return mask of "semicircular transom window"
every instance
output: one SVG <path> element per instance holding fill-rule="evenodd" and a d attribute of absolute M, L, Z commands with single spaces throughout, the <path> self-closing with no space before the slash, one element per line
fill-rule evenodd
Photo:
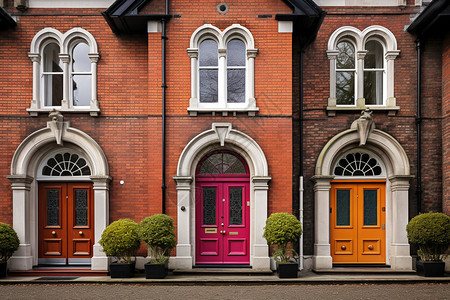
<path fill-rule="evenodd" d="M 243 175 L 248 173 L 246 168 L 242 160 L 234 154 L 226 152 L 222 152 L 218 153 L 215 153 L 211 155 L 202 162 L 198 172 L 199 175 L 239 175 L 237 174 Z"/>
<path fill-rule="evenodd" d="M 382 169 L 378 161 L 378 160 L 366 153 L 355 152 L 353 153 L 349 153 L 342 157 L 339 161 L 334 170 L 334 175 L 341 176 L 377 176 L 382 175 Z"/>
<path fill-rule="evenodd" d="M 82 157 L 77 154 L 66 152 L 62 153 L 59 153 L 48 159 L 45 165 L 42 170 L 42 175 L 47 176 L 87 176 L 91 175 L 91 170 L 86 160 Z"/>

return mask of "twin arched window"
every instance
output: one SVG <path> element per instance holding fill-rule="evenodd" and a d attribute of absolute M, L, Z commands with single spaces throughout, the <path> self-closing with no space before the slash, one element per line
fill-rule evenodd
<path fill-rule="evenodd" d="M 207 23 L 195 31 L 191 38 L 191 47 L 187 50 L 191 60 L 191 94 L 190 105 L 188 109 L 191 115 L 195 115 L 199 112 L 221 112 L 225 114 L 229 112 L 245 111 L 252 115 L 257 111 L 254 95 L 254 59 L 257 53 L 251 33 L 245 28 L 236 24 L 229 27 L 222 32 L 217 28 Z"/>
<path fill-rule="evenodd" d="M 33 98 L 31 106 L 28 110 L 32 115 L 36 115 L 40 112 L 45 112 L 56 108 L 61 111 L 86 111 L 91 113 L 91 115 L 97 115 L 99 111 L 98 107 L 96 82 L 97 62 L 99 58 L 96 41 L 90 33 L 80 28 L 75 28 L 63 34 L 57 30 L 50 28 L 45 28 L 38 33 L 33 39 L 29 56 L 33 63 Z"/>
<path fill-rule="evenodd" d="M 394 60 L 399 54 L 394 35 L 386 28 L 379 26 L 371 26 L 362 31 L 350 26 L 344 26 L 335 31 L 332 35 L 329 40 L 327 53 L 330 60 L 330 97 L 328 103 L 328 110 L 339 110 L 339 107 L 347 109 L 353 107 L 357 109 L 368 107 L 375 109 L 378 107 L 386 107 L 393 110 L 398 110 L 394 94 Z"/>

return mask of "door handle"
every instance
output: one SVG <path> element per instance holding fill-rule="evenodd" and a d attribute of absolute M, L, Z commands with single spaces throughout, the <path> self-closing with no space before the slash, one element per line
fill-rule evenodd
<path fill-rule="evenodd" d="M 53 231 L 50 233 L 55 236 L 57 234 L 55 233 L 57 232 Z"/>
<path fill-rule="evenodd" d="M 83 235 L 83 232 L 81 231 L 79 231 L 79 235 Z"/>
<path fill-rule="evenodd" d="M 225 236 L 226 232 L 225 230 L 221 230 L 220 232 L 223 236 L 224 234 Z"/>

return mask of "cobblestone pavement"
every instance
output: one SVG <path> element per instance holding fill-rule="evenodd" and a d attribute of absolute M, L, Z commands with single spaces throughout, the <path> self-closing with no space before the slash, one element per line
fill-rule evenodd
<path fill-rule="evenodd" d="M 113 299 L 162 299 L 166 300 L 177 299 L 187 300 L 192 299 L 198 300 L 209 299 L 291 299 L 400 299 L 450 299 L 450 284 L 437 284 L 423 283 L 421 284 L 390 284 L 386 285 L 372 284 L 326 285 L 272 285 L 250 286 L 235 286 L 231 285 L 215 286 L 157 286 L 140 284 L 17 284 L 0 286 L 0 299 Z"/>

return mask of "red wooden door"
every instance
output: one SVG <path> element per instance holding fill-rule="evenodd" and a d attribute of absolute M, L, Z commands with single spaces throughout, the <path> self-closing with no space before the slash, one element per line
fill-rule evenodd
<path fill-rule="evenodd" d="M 89 263 L 92 256 L 92 248 L 94 236 L 93 203 L 93 193 L 92 184 L 86 183 L 39 183 L 39 264 L 80 264 Z"/>
<path fill-rule="evenodd" d="M 197 185 L 196 226 L 196 264 L 249 264 L 249 208 L 249 182 L 204 182 Z"/>

